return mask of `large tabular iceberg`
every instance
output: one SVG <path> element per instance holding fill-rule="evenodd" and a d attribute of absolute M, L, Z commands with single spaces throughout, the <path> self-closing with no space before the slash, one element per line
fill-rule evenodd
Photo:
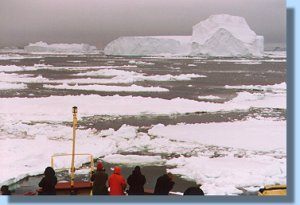
<path fill-rule="evenodd" d="M 233 16 L 225 14 L 221 14 L 219 15 L 214 15 L 192 27 L 193 29 L 192 36 L 143 36 L 121 37 L 111 42 L 105 47 L 104 52 L 107 55 L 138 55 L 142 56 L 153 55 L 163 55 L 167 54 L 176 55 L 205 56 L 228 57 L 262 57 L 264 50 L 264 37 L 256 35 L 256 33 L 252 30 L 250 28 L 246 21 L 243 17 Z"/>
<path fill-rule="evenodd" d="M 187 54 L 190 49 L 190 44 L 191 36 L 136 36 L 128 37 L 121 37 L 115 40 L 110 43 L 105 47 L 104 52 L 107 55 L 139 55 L 137 56 L 144 55 L 170 54 Z"/>
<path fill-rule="evenodd" d="M 86 44 L 48 44 L 44 42 L 38 42 L 34 43 L 31 43 L 28 45 L 24 47 L 25 52 L 36 53 L 81 53 L 96 53 L 98 52 L 97 47 Z"/>

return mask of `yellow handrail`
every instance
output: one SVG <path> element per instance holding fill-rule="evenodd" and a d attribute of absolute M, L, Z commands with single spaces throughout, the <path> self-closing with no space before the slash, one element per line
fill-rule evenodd
<path fill-rule="evenodd" d="M 94 159 L 92 154 L 84 153 L 80 153 L 78 154 L 74 154 L 74 158 L 76 156 L 89 156 L 90 160 L 90 178 L 91 176 L 91 175 L 94 170 Z M 55 154 L 51 156 L 51 166 L 54 170 L 54 158 L 61 157 L 69 156 L 73 156 L 73 154 Z M 61 171 L 66 170 L 72 168 L 70 167 L 64 167 L 66 168 L 57 169 L 55 170 Z M 73 168 L 74 172 L 74 176 L 75 178 L 75 167 Z M 74 180 L 74 178 L 72 179 Z"/>
<path fill-rule="evenodd" d="M 259 190 L 258 195 L 261 196 L 278 196 L 287 195 L 287 187 L 284 183 L 283 185 L 268 185 L 263 188 Z"/>

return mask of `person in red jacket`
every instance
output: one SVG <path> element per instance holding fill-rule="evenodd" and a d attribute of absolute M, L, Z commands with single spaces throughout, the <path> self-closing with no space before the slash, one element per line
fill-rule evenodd
<path fill-rule="evenodd" d="M 110 195 L 125 195 L 124 192 L 126 188 L 127 185 L 125 180 L 123 176 L 121 174 L 121 168 L 117 166 L 114 169 L 114 173 L 110 176 L 108 181 L 110 189 Z"/>

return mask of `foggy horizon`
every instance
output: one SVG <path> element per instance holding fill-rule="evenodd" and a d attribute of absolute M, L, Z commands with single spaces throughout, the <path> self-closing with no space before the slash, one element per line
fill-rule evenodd
<path fill-rule="evenodd" d="M 1 0 L 0 5 L 0 47 L 8 47 L 12 46 L 23 47 L 28 44 L 40 41 L 48 42 L 48 44 L 57 43 L 85 43 L 97 46 L 100 50 L 109 42 L 121 36 L 189 35 L 192 35 L 192 26 L 207 18 L 211 15 L 224 13 L 244 17 L 252 30 L 258 35 L 263 35 L 265 39 L 265 46 L 273 44 L 285 47 L 286 35 L 286 9 L 284 0 L 212 0 L 208 1 L 204 0 L 166 0 L 162 1 L 156 0 L 91 0 L 87 1 L 81 0 L 42 0 L 38 1 L 32 0 L 23 1 L 17 0 Z"/>

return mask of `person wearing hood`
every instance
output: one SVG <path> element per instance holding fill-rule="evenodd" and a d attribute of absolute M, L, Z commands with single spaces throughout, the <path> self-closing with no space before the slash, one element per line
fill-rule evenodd
<path fill-rule="evenodd" d="M 204 193 L 202 189 L 200 187 L 203 185 L 199 184 L 197 186 L 193 187 L 189 187 L 189 188 L 185 190 L 184 195 L 204 195 Z"/>
<path fill-rule="evenodd" d="M 108 174 L 106 173 L 102 163 L 98 161 L 97 168 L 96 172 L 92 174 L 91 179 L 91 180 L 93 183 L 92 194 L 95 195 L 106 195 L 108 194 L 107 185 L 106 185 L 108 178 Z"/>
<path fill-rule="evenodd" d="M 124 189 L 125 191 L 127 185 L 125 180 L 123 176 L 121 174 L 121 168 L 117 166 L 115 167 L 114 168 L 114 173 L 109 177 L 108 181 L 110 189 L 110 195 L 125 195 L 124 193 Z"/>
<path fill-rule="evenodd" d="M 131 195 L 143 195 L 144 193 L 144 184 L 146 183 L 146 179 L 144 175 L 142 175 L 141 170 L 139 166 L 136 166 L 134 170 L 133 170 L 131 175 L 127 178 L 127 182 L 130 187 L 129 186 L 128 194 Z"/>
<path fill-rule="evenodd" d="M 2 187 L 1 185 L 1 195 L 11 195 L 11 191 L 10 191 L 8 186 L 7 185 L 3 185 Z"/>
<path fill-rule="evenodd" d="M 170 173 L 168 173 L 163 175 L 158 178 L 155 186 L 154 195 L 168 195 L 169 193 L 173 188 L 175 184 L 175 182 L 173 180 L 173 175 Z"/>
<path fill-rule="evenodd" d="M 47 167 L 44 172 L 44 176 L 40 182 L 39 185 L 42 189 L 40 193 L 38 194 L 43 195 L 56 195 L 56 192 L 55 187 L 57 183 L 57 178 L 56 178 L 54 169 L 51 167 Z"/>

